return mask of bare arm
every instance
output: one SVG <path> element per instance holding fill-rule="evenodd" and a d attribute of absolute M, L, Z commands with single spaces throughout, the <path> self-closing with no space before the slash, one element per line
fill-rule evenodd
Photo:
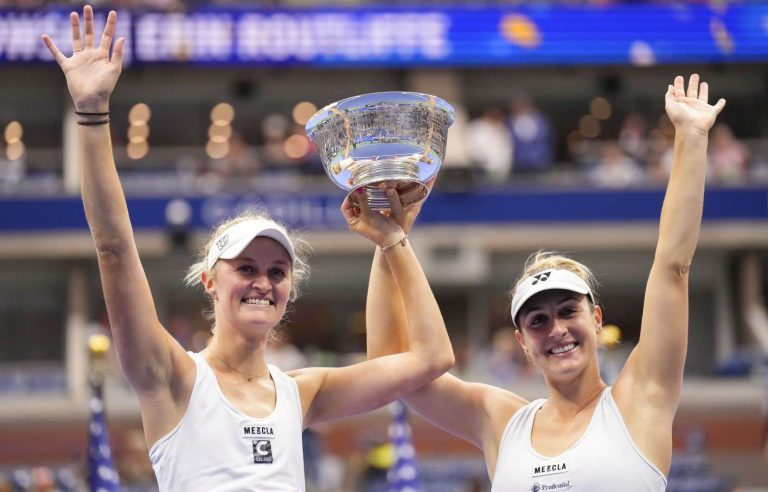
<path fill-rule="evenodd" d="M 708 104 L 708 87 L 706 83 L 699 84 L 699 76 L 691 75 L 686 95 L 683 78 L 678 76 L 666 95 L 666 110 L 676 130 L 672 170 L 662 208 L 656 252 L 646 288 L 640 339 L 615 385 L 614 392 L 631 432 L 642 449 L 651 454 L 650 458 L 656 462 L 667 462 L 671 449 L 671 425 L 680 397 L 688 334 L 688 274 L 698 238 L 701 223 L 706 171 L 706 155 L 708 132 L 725 103 L 722 98 L 714 107 Z M 654 454 L 664 456 L 661 460 L 654 459 Z"/>
<path fill-rule="evenodd" d="M 374 409 L 392 401 L 440 376 L 453 365 L 454 357 L 443 319 L 429 284 L 409 243 L 406 241 L 387 249 L 382 255 L 392 273 L 397 288 L 403 291 L 404 320 L 392 318 L 388 321 L 407 323 L 411 329 L 406 330 L 408 349 L 392 355 L 338 369 L 312 369 L 295 373 L 296 380 L 303 387 L 302 396 L 306 410 L 305 426 Z M 363 199 L 359 211 L 347 199 L 342 209 L 350 228 L 380 245 L 394 244 L 403 237 L 403 231 L 392 219 L 370 210 Z M 390 196 L 394 215 L 402 212 L 393 209 L 400 203 L 397 194 Z M 399 327 L 389 326 L 393 332 L 400 331 Z"/>
<path fill-rule="evenodd" d="M 163 328 L 158 319 L 146 277 L 136 248 L 126 202 L 114 161 L 108 124 L 79 125 L 82 162 L 82 198 L 87 219 L 95 243 L 102 284 L 113 336 L 121 365 L 129 381 L 141 397 L 170 386 L 175 360 L 188 359 L 183 350 Z M 70 17 L 74 51 L 72 57 L 66 58 L 47 35 L 43 40 L 63 70 L 77 112 L 87 113 L 80 118 L 90 122 L 102 120 L 107 117 L 92 114 L 109 112 L 109 99 L 120 74 L 122 62 L 124 39 L 120 39 L 115 43 L 111 60 L 109 54 L 117 20 L 115 11 L 110 12 L 104 32 L 98 44 L 94 42 L 93 10 L 87 5 L 84 12 L 85 37 L 81 39 L 79 16 L 73 12 Z"/>
<path fill-rule="evenodd" d="M 404 397 L 408 406 L 437 426 L 469 442 L 483 450 L 489 466 L 495 465 L 498 441 L 509 418 L 517 408 L 526 403 L 524 399 L 502 389 L 487 385 L 465 382 L 449 373 Z M 367 347 L 368 359 L 374 359 L 401 352 L 408 349 L 407 331 L 408 325 L 402 293 L 381 251 L 377 248 L 374 258 L 370 276 L 366 309 Z M 404 230 L 409 233 L 423 202 L 413 206 L 404 213 L 402 222 Z"/>

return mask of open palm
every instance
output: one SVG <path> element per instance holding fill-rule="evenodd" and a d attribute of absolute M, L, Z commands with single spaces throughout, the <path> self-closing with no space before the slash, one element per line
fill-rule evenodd
<path fill-rule="evenodd" d="M 700 83 L 698 74 L 692 74 L 689 80 L 688 89 L 686 93 L 684 80 L 682 76 L 676 76 L 674 85 L 670 85 L 665 96 L 665 107 L 667 114 L 677 130 L 688 129 L 707 131 L 712 127 L 717 115 L 725 105 L 725 100 L 721 98 L 715 105 L 708 104 L 708 85 L 705 81 Z"/>
<path fill-rule="evenodd" d="M 93 9 L 86 5 L 83 11 L 84 23 L 84 39 L 82 38 L 78 13 L 73 12 L 70 16 L 72 31 L 72 39 L 73 53 L 71 57 L 65 57 L 48 35 L 43 35 L 43 40 L 61 68 L 65 76 L 70 94 L 78 111 L 108 111 L 108 102 L 121 72 L 123 53 L 124 38 L 117 39 L 111 60 L 109 51 L 114 36 L 117 18 L 116 12 L 111 11 L 108 16 L 106 26 L 97 46 L 94 41 Z"/>

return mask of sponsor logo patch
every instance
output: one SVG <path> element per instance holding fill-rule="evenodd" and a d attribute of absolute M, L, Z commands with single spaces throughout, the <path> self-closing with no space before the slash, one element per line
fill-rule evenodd
<path fill-rule="evenodd" d="M 256 464 L 270 464 L 274 462 L 273 453 L 273 443 L 276 438 L 276 433 L 275 428 L 271 425 L 257 424 L 250 422 L 243 422 L 240 426 L 240 437 L 250 440 L 253 456 L 253 462 Z"/>
<path fill-rule="evenodd" d="M 241 437 L 248 439 L 252 439 L 256 438 L 261 439 L 275 439 L 275 431 L 273 426 L 267 425 L 255 425 L 246 423 L 241 425 Z"/>
<path fill-rule="evenodd" d="M 269 440 L 255 440 L 252 442 L 253 448 L 253 456 L 255 464 L 269 464 L 273 463 L 272 442 Z"/>
<path fill-rule="evenodd" d="M 542 282 L 547 281 L 552 272 L 550 271 L 545 271 L 545 272 L 538 274 L 533 277 L 534 279 L 531 285 L 535 285 L 541 281 Z"/>
<path fill-rule="evenodd" d="M 532 486 L 530 490 L 532 492 L 542 492 L 553 491 L 558 492 L 571 489 L 572 488 L 571 481 L 569 480 L 567 481 L 547 484 L 543 483 L 535 482 Z"/>
<path fill-rule="evenodd" d="M 544 476 L 562 473 L 568 471 L 567 465 L 564 461 L 563 463 L 559 463 L 542 465 L 534 466 L 533 473 L 533 477 L 536 478 Z"/>
<path fill-rule="evenodd" d="M 223 249 L 228 243 L 229 238 L 227 234 L 220 238 L 216 243 L 217 246 L 220 252 Z"/>

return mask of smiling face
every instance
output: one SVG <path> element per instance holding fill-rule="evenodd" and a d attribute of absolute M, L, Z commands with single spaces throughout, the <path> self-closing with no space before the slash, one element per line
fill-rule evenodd
<path fill-rule="evenodd" d="M 524 304 L 519 313 L 517 322 L 520 329 L 516 331 L 516 337 L 533 363 L 541 369 L 547 379 L 564 381 L 572 379 L 591 366 L 597 371 L 597 333 L 602 323 L 602 314 L 599 306 L 593 307 L 586 295 L 563 290 L 548 290 L 535 295 Z"/>
<path fill-rule="evenodd" d="M 279 323 L 285 313 L 291 290 L 291 262 L 287 250 L 274 240 L 266 237 L 256 237 L 242 252 L 236 259 L 220 259 L 216 265 L 215 275 L 203 274 L 203 282 L 207 291 L 213 298 L 217 327 L 230 326 L 240 327 L 251 334 L 263 336 Z"/>

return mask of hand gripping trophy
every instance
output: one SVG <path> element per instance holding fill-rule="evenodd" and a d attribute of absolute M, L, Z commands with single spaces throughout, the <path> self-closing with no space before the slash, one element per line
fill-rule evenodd
<path fill-rule="evenodd" d="M 331 104 L 320 110 L 306 124 L 307 135 L 315 143 L 327 174 L 338 186 L 349 191 L 348 195 L 353 202 L 358 202 L 354 190 L 364 189 L 372 210 L 389 210 L 385 189 L 394 185 L 404 207 L 426 199 L 429 192 L 426 182 L 435 176 L 442 164 L 445 154 L 448 127 L 455 121 L 454 109 L 443 100 L 434 96 L 415 92 L 380 92 L 351 97 Z"/>

